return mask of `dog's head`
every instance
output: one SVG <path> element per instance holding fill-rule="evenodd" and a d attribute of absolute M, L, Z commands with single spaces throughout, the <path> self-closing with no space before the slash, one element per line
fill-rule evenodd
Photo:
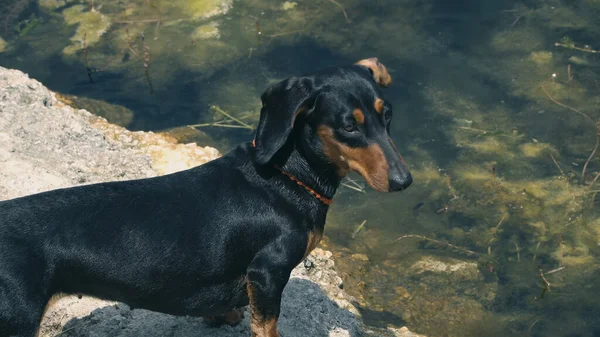
<path fill-rule="evenodd" d="M 385 66 L 375 58 L 369 58 L 349 66 L 326 69 L 306 76 L 288 78 L 268 88 L 261 97 L 263 105 L 255 139 L 257 163 L 264 164 L 271 162 L 278 151 L 294 138 L 290 136 L 294 129 L 300 130 L 299 134 L 308 142 L 316 153 L 326 159 L 329 164 L 334 166 L 339 176 L 343 177 L 351 170 L 361 174 L 372 188 L 380 192 L 398 191 L 406 188 L 412 183 L 412 177 L 403 159 L 389 135 L 389 129 L 392 118 L 392 105 L 381 95 L 380 88 L 389 86 L 392 80 Z"/>

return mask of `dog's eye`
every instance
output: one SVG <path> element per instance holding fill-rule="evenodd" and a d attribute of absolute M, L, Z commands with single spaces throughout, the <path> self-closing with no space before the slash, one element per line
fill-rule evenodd
<path fill-rule="evenodd" d="M 343 129 L 347 132 L 354 132 L 358 130 L 357 127 L 358 126 L 354 123 L 348 123 L 343 126 Z"/>
<path fill-rule="evenodd" d="M 390 121 L 392 117 L 392 113 L 391 109 L 385 109 L 384 112 L 384 116 L 386 123 Z"/>

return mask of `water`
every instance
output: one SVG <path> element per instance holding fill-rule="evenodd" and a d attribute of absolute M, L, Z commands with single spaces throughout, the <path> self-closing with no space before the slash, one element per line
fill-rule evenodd
<path fill-rule="evenodd" d="M 1 5 L 0 66 L 21 69 L 81 106 L 133 130 L 169 130 L 183 140 L 212 145 L 224 152 L 240 142 L 250 140 L 257 121 L 260 95 L 271 82 L 316 69 L 376 56 L 390 69 L 395 84 L 384 92 L 396 110 L 391 133 L 414 173 L 415 183 L 405 192 L 385 195 L 365 189 L 342 187 L 332 208 L 323 245 L 336 253 L 338 270 L 344 276 L 346 290 L 355 296 L 366 323 L 377 326 L 402 326 L 432 336 L 600 336 L 600 296 L 596 290 L 600 272 L 600 219 L 598 210 L 600 182 L 593 182 L 600 169 L 599 153 L 591 157 L 583 177 L 582 172 L 596 142 L 595 122 L 600 116 L 599 53 L 600 2 L 596 0 L 499 1 L 317 0 L 286 2 L 261 0 L 233 1 L 121 1 L 5 0 Z M 182 126 L 201 123 L 195 130 Z M 352 176 L 360 188 L 362 179 Z"/>

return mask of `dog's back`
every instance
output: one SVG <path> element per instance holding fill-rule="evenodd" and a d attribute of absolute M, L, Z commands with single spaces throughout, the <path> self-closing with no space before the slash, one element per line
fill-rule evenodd
<path fill-rule="evenodd" d="M 125 302 L 133 306 L 173 313 L 204 315 L 205 303 L 221 303 L 224 309 L 247 304 L 244 279 L 247 267 L 255 253 L 273 236 L 279 233 L 281 229 L 258 231 L 250 219 L 264 219 L 270 212 L 254 205 L 261 200 L 254 184 L 260 180 L 247 165 L 251 165 L 246 144 L 221 158 L 190 170 L 155 178 L 97 184 L 49 191 L 30 196 L 0 202 L 0 323 L 4 312 L 12 318 L 33 313 L 37 316 L 54 293 L 80 293 Z M 5 336 L 2 330 L 17 331 L 20 322 L 14 322 L 15 329 L 0 326 L 0 336 Z M 219 312 L 220 308 L 214 306 L 208 314 Z M 29 303 L 15 304 L 15 297 Z"/>

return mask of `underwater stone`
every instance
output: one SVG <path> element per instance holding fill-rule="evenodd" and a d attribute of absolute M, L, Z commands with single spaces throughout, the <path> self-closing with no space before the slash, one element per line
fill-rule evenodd
<path fill-rule="evenodd" d="M 65 94 L 61 95 L 62 101 L 67 100 L 70 106 L 80 109 L 90 111 L 97 115 L 106 119 L 109 123 L 118 125 L 123 127 L 127 127 L 130 124 L 134 117 L 134 112 L 122 106 L 86 97 L 81 97 Z"/>
<path fill-rule="evenodd" d="M 592 64 L 586 60 L 582 58 L 576 56 L 572 56 L 567 60 L 571 63 L 581 66 L 589 66 Z"/>
<path fill-rule="evenodd" d="M 85 6 L 81 5 L 76 5 L 63 10 L 64 21 L 69 25 L 79 24 L 74 36 L 69 39 L 74 43 L 63 49 L 63 53 L 70 55 L 83 48 L 84 35 L 86 45 L 90 46 L 98 42 L 103 34 L 107 31 L 111 24 L 110 19 L 98 11 L 90 10 L 84 12 Z"/>
<path fill-rule="evenodd" d="M 1 37 L 0 38 L 0 53 L 4 52 L 6 50 L 7 44 L 5 40 Z"/>
<path fill-rule="evenodd" d="M 451 258 L 447 258 L 447 261 L 442 261 L 430 256 L 425 256 L 412 265 L 410 269 L 416 273 L 414 274 L 421 274 L 427 272 L 438 274 L 453 275 L 451 276 L 444 276 L 449 279 L 451 278 L 457 281 L 466 280 L 478 280 L 480 276 L 476 262 L 471 262 L 463 261 Z"/>
<path fill-rule="evenodd" d="M 165 5 L 177 8 L 181 10 L 187 15 L 189 15 L 194 18 L 207 18 L 223 14 L 229 11 L 232 6 L 233 0 L 181 0 L 173 1 L 171 0 Z"/>
<path fill-rule="evenodd" d="M 218 27 L 218 23 L 214 22 L 215 23 L 211 23 L 200 26 L 193 32 L 191 36 L 193 40 L 209 39 L 218 38 L 220 37 L 220 33 Z"/>
<path fill-rule="evenodd" d="M 284 10 L 289 10 L 293 9 L 297 6 L 297 2 L 293 2 L 287 1 L 283 3 L 282 8 Z"/>
<path fill-rule="evenodd" d="M 474 121 L 466 119 L 462 118 L 453 118 L 453 122 L 458 126 L 463 127 L 471 127 Z"/>
<path fill-rule="evenodd" d="M 55 9 L 64 6 L 66 3 L 66 1 L 64 0 L 39 0 L 38 3 L 40 7 L 48 9 Z"/>
<path fill-rule="evenodd" d="M 538 51 L 536 52 L 532 52 L 530 55 L 530 59 L 535 63 L 540 65 L 543 64 L 547 64 L 551 62 L 552 60 L 552 54 L 551 52 L 543 51 Z"/>
<path fill-rule="evenodd" d="M 548 151 L 557 152 L 550 144 L 542 143 L 524 143 L 519 146 L 523 155 L 526 157 L 531 158 L 540 157 Z"/>

